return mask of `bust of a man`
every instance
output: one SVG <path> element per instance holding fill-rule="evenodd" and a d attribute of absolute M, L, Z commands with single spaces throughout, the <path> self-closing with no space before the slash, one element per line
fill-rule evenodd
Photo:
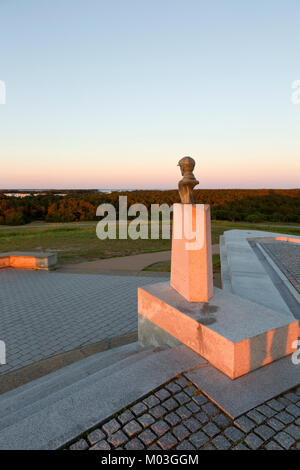
<path fill-rule="evenodd" d="M 181 159 L 178 164 L 180 168 L 183 178 L 179 181 L 178 186 L 179 193 L 181 200 L 181 204 L 194 204 L 193 189 L 200 182 L 194 177 L 193 171 L 195 166 L 195 162 L 193 158 L 186 156 Z"/>

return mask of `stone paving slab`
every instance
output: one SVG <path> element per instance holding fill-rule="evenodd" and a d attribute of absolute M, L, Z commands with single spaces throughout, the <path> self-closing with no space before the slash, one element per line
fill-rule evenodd
<path fill-rule="evenodd" d="M 229 415 L 234 419 L 246 412 L 272 398 L 300 384 L 300 364 L 297 365 L 293 364 L 291 355 L 290 355 L 254 371 L 233 381 L 212 366 L 210 365 L 187 373 L 188 379 L 201 389 Z"/>
<path fill-rule="evenodd" d="M 155 278 L 98 275 L 62 274 L 54 272 L 19 270 L 8 268 L 0 271 L 0 319 L 1 323 L 0 340 L 6 342 L 7 364 L 0 366 L 0 375 L 7 373 L 41 360 L 79 347 L 132 332 L 137 331 L 137 287 L 154 282 Z"/>
<path fill-rule="evenodd" d="M 243 415 L 234 421 L 224 413 L 221 409 L 211 402 L 201 390 L 191 383 L 186 374 L 182 374 L 169 382 L 152 391 L 147 397 L 135 403 L 128 404 L 127 408 L 120 411 L 94 428 L 89 430 L 65 448 L 71 450 L 155 450 L 159 451 L 176 450 L 188 451 L 193 450 L 283 450 L 300 450 L 300 387 L 296 388 L 285 394 L 271 400 Z"/>

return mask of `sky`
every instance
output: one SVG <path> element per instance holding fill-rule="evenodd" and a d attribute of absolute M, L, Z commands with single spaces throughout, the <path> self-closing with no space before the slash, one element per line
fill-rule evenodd
<path fill-rule="evenodd" d="M 300 104 L 292 104 L 292 83 L 300 79 L 300 0 L 209 0 L 15 0 L 0 0 L 0 79 L 6 85 L 6 104 L 0 104 L 0 188 L 175 188 L 180 177 L 177 161 L 184 156 L 191 155 L 196 161 L 195 175 L 199 181 L 199 188 L 300 188 Z"/>

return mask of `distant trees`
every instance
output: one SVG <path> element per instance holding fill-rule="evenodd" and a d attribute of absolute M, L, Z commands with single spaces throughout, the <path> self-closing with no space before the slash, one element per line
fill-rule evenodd
<path fill-rule="evenodd" d="M 93 204 L 89 202 L 79 199 L 75 199 L 72 198 L 68 199 L 64 199 L 53 203 L 49 205 L 47 213 L 45 220 L 49 222 L 63 222 L 84 221 L 91 220 L 95 219 L 95 208 Z"/>
<path fill-rule="evenodd" d="M 50 222 L 66 222 L 96 220 L 96 209 L 100 203 L 112 203 L 118 211 L 119 195 L 126 195 L 128 204 L 141 203 L 146 205 L 149 210 L 151 205 L 166 203 L 170 205 L 176 202 L 180 202 L 177 190 L 145 190 L 114 192 L 109 194 L 87 191 L 65 191 L 66 196 L 59 196 L 50 191 L 46 194 L 31 196 L 22 199 L 14 197 L 7 197 L 0 192 L 0 224 L 13 225 L 21 225 L 36 220 L 42 220 Z M 235 190 L 195 190 L 195 202 L 210 204 L 212 209 L 212 218 L 216 220 L 223 220 L 253 222 L 289 222 L 300 223 L 300 189 L 286 190 Z"/>
<path fill-rule="evenodd" d="M 247 197 L 242 198 L 240 193 L 236 199 L 237 193 L 233 200 L 222 203 L 212 208 L 213 218 L 218 219 L 253 222 L 289 222 L 300 223 L 300 190 L 276 190 L 270 191 L 264 190 L 264 193 L 258 195 L 253 192 L 250 194 L 243 194 Z M 238 190 L 232 190 L 233 192 Z"/>

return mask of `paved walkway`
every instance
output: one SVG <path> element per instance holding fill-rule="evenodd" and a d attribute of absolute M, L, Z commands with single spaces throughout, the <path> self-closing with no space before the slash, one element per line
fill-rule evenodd
<path fill-rule="evenodd" d="M 39 271 L 21 270 L 9 268 L 0 270 L 0 340 L 5 341 L 7 354 L 7 364 L 0 366 L 0 375 L 7 373 L 41 360 L 92 343 L 137 331 L 137 287 L 158 281 L 154 278 L 70 274 L 64 274 Z"/>
<path fill-rule="evenodd" d="M 83 262 L 75 264 L 64 265 L 58 270 L 61 272 L 97 273 L 109 272 L 138 273 L 148 266 L 157 262 L 170 260 L 171 256 L 171 251 L 160 251 L 162 252 L 148 253 L 121 257 L 117 257 L 106 259 L 100 259 L 95 261 Z"/>
<path fill-rule="evenodd" d="M 300 387 L 271 400 L 233 421 L 215 405 L 182 374 L 141 400 L 128 406 L 126 410 L 122 410 L 92 431 L 86 433 L 68 448 L 72 450 L 116 450 L 120 449 L 129 450 L 152 450 L 163 451 L 176 449 L 185 451 L 192 450 L 255 450 L 259 449 L 276 450 L 300 449 Z"/>
<path fill-rule="evenodd" d="M 171 251 L 160 251 L 162 252 L 147 253 L 122 257 L 117 257 L 88 262 L 83 262 L 75 264 L 63 265 L 59 270 L 59 272 L 88 273 L 103 273 L 107 272 L 131 273 L 139 274 L 146 267 L 158 262 L 165 261 L 169 261 L 171 258 Z M 213 246 L 213 254 L 219 254 L 220 251 L 218 243 Z"/>

